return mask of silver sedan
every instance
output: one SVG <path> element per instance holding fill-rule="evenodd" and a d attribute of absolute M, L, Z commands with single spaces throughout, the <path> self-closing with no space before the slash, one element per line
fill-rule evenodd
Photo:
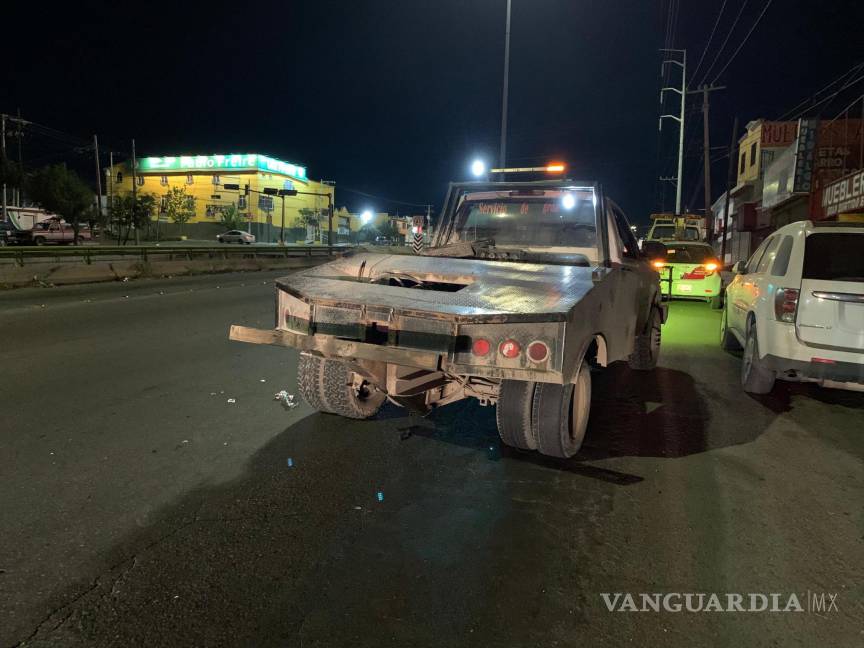
<path fill-rule="evenodd" d="M 239 230 L 231 230 L 216 236 L 217 240 L 221 243 L 253 244 L 256 240 L 255 236 L 250 233 Z"/>

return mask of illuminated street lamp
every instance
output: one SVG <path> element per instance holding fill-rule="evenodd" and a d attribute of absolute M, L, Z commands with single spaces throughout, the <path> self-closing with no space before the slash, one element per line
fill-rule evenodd
<path fill-rule="evenodd" d="M 478 178 L 483 177 L 486 173 L 486 165 L 483 160 L 479 159 L 475 159 L 471 165 L 471 169 L 472 175 Z"/>
<path fill-rule="evenodd" d="M 372 211 L 367 209 L 362 212 L 360 216 L 361 224 L 366 226 L 372 220 L 373 216 Z"/>

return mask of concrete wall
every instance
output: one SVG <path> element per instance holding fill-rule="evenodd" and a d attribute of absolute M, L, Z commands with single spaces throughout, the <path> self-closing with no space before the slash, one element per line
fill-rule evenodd
<path fill-rule="evenodd" d="M 132 260 L 94 261 L 91 265 L 80 261 L 57 262 L 53 261 L 28 262 L 22 267 L 10 262 L 0 265 L 0 287 L 7 288 L 47 285 L 61 285 L 115 281 L 122 281 L 126 279 L 178 276 L 197 274 L 242 271 L 256 271 L 272 269 L 293 269 L 313 266 L 329 261 L 334 257 L 300 257 L 272 259 L 231 258 L 225 259 L 161 260 L 157 259 L 147 262 Z"/>

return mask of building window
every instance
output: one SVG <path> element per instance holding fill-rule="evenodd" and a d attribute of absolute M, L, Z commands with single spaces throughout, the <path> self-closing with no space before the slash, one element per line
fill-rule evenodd
<path fill-rule="evenodd" d="M 139 186 L 143 186 L 144 184 L 144 176 L 139 176 L 136 176 L 136 184 Z"/>
<path fill-rule="evenodd" d="M 192 174 L 187 174 L 186 179 L 186 184 L 191 185 L 194 183 L 194 179 Z"/>
<path fill-rule="evenodd" d="M 160 214 L 165 214 L 167 211 L 167 196 L 162 196 L 160 200 Z"/>
<path fill-rule="evenodd" d="M 160 177 L 160 184 L 163 186 L 168 186 L 168 177 L 164 175 Z"/>
<path fill-rule="evenodd" d="M 740 164 L 739 173 L 743 174 L 746 168 L 746 152 L 742 152 L 741 155 L 740 160 Z"/>
<path fill-rule="evenodd" d="M 214 185 L 217 185 L 221 184 L 221 179 L 219 175 L 214 175 L 212 181 Z"/>
<path fill-rule="evenodd" d="M 750 153 L 750 165 L 751 167 L 755 165 L 756 161 L 757 143 L 755 142 L 751 144 Z"/>
<path fill-rule="evenodd" d="M 243 210 L 247 209 L 247 197 L 244 195 L 240 195 L 238 198 L 238 204 L 237 206 L 239 210 Z"/>
<path fill-rule="evenodd" d="M 123 179 L 123 175 L 122 172 L 118 172 L 116 176 L 116 181 L 118 184 L 122 183 Z"/>

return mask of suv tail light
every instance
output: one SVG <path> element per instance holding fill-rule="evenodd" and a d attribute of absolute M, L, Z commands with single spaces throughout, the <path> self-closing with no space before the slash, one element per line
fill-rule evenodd
<path fill-rule="evenodd" d="M 776 290 L 774 304 L 775 316 L 778 321 L 790 323 L 794 323 L 799 295 L 799 290 L 790 288 L 781 288 Z"/>
<path fill-rule="evenodd" d="M 527 355 L 530 360 L 535 363 L 540 363 L 545 361 L 549 356 L 549 347 L 543 342 L 538 340 L 529 344 L 527 348 Z"/>

